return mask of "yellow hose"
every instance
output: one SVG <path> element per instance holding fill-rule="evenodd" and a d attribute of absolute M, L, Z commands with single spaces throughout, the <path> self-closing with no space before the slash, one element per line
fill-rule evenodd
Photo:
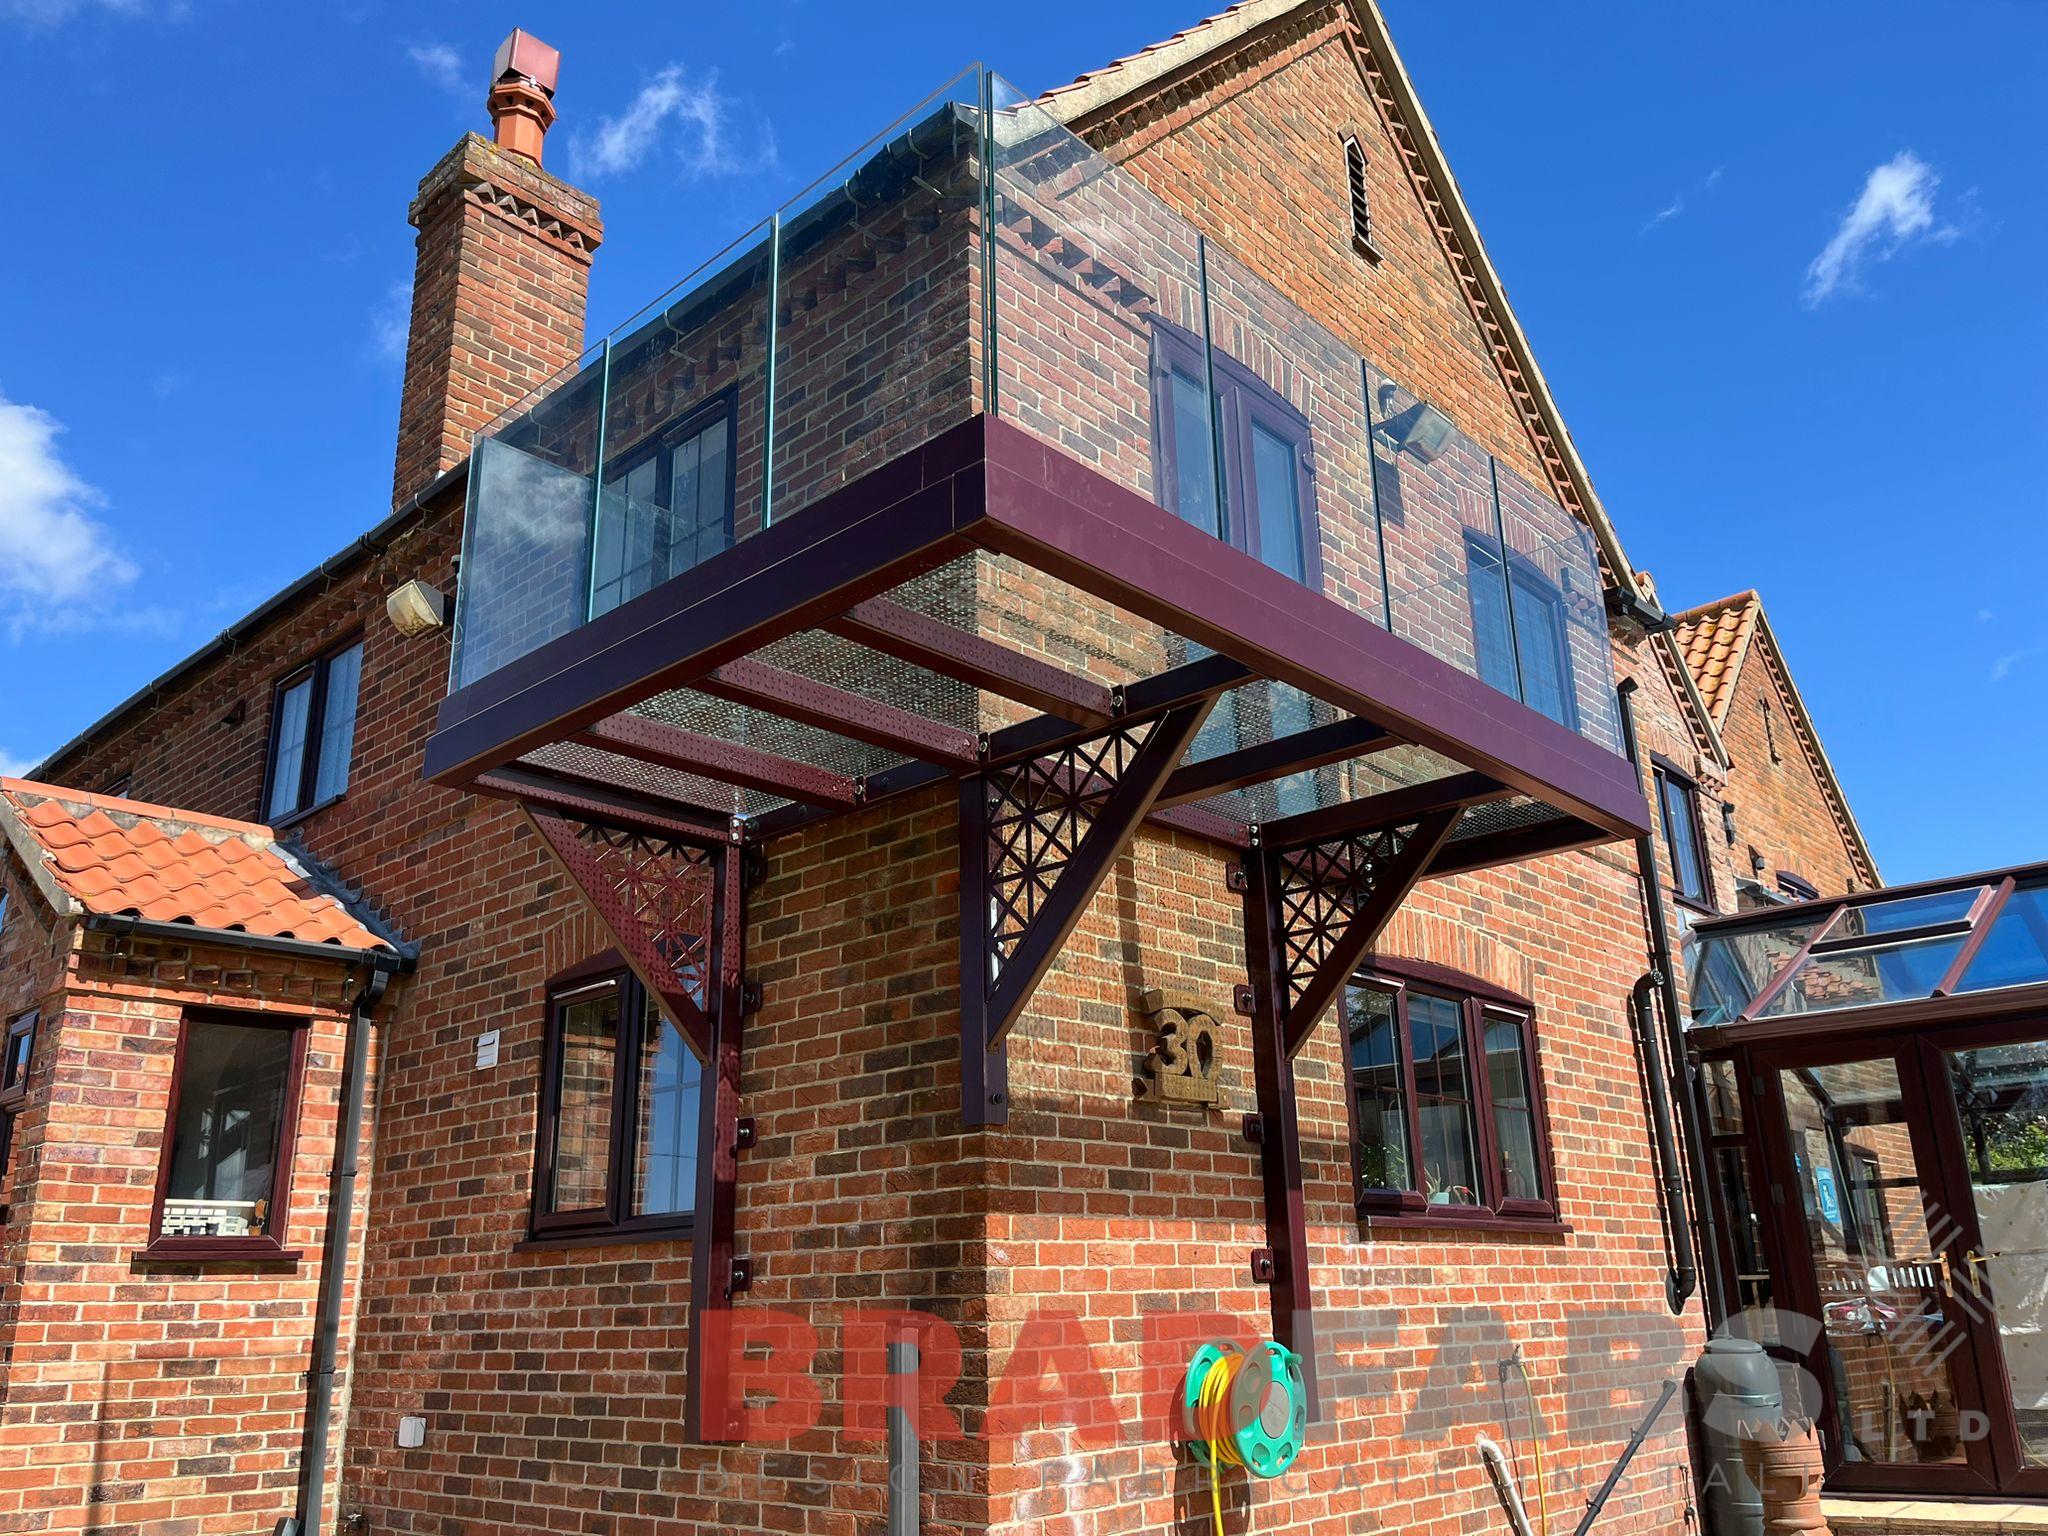
<path fill-rule="evenodd" d="M 1518 1358 L 1516 1362 L 1521 1379 L 1528 1408 L 1537 1497 L 1540 1536 L 1549 1536 L 1547 1501 L 1543 1462 L 1542 1433 L 1527 1369 Z"/>
<path fill-rule="evenodd" d="M 1220 1465 L 1244 1466 L 1228 1421 L 1228 1406 L 1235 1379 L 1245 1363 L 1244 1355 L 1232 1353 L 1219 1356 L 1207 1369 L 1198 1388 L 1196 1414 L 1198 1431 L 1208 1446 L 1213 1518 L 1216 1536 L 1225 1536 L 1220 1493 Z"/>

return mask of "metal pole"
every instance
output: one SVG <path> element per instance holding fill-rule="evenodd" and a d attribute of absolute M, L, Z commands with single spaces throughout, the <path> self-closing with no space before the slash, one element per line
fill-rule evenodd
<path fill-rule="evenodd" d="M 601 344 L 601 376 L 596 438 L 593 455 L 593 482 L 588 535 L 585 548 L 586 572 L 585 623 L 595 616 L 594 612 L 598 550 L 602 518 L 602 493 L 605 447 L 608 434 L 608 409 L 611 339 L 608 335 Z"/>
<path fill-rule="evenodd" d="M 779 210 L 771 216 L 769 243 L 763 438 L 762 497 L 762 525 L 764 529 L 773 523 L 774 467 L 777 379 L 777 350 L 779 343 L 779 306 L 781 214 Z"/>
<path fill-rule="evenodd" d="M 916 1416 L 920 1401 L 919 1349 L 913 1338 L 891 1341 L 886 1348 L 890 1391 L 887 1409 L 887 1446 L 889 1470 L 887 1536 L 916 1536 L 921 1527 L 920 1462 Z"/>

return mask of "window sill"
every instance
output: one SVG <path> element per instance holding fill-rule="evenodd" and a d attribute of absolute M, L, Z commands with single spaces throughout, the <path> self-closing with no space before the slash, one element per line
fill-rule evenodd
<path fill-rule="evenodd" d="M 159 1239 L 130 1255 L 135 1262 L 154 1264 L 183 1264 L 252 1263 L 297 1266 L 302 1258 L 301 1251 L 286 1249 L 272 1239 Z"/>
<path fill-rule="evenodd" d="M 691 1238 L 694 1234 L 694 1220 L 686 1220 L 679 1223 L 643 1228 L 619 1228 L 529 1236 L 516 1243 L 512 1251 L 520 1253 L 638 1244 L 667 1243 Z"/>
<path fill-rule="evenodd" d="M 339 803 L 347 795 L 345 790 L 300 810 L 294 811 L 271 820 L 268 824 L 274 830 L 280 830 L 292 827 Z"/>
<path fill-rule="evenodd" d="M 1376 266 L 1382 263 L 1383 257 L 1373 240 L 1354 235 L 1353 240 L 1354 249 L 1369 265 Z"/>
<path fill-rule="evenodd" d="M 1505 1216 L 1483 1211 L 1467 1216 L 1413 1212 L 1361 1211 L 1357 1219 L 1361 1237 L 1370 1237 L 1381 1232 L 1463 1233 L 1488 1236 L 1519 1235 L 1538 1237 L 1558 1237 L 1568 1235 L 1574 1230 L 1571 1225 L 1556 1218 Z"/>
<path fill-rule="evenodd" d="M 1690 912 L 1703 917 L 1717 917 L 1721 915 L 1719 908 L 1710 902 L 1702 899 L 1689 897 L 1675 891 L 1671 893 L 1674 903 Z"/>

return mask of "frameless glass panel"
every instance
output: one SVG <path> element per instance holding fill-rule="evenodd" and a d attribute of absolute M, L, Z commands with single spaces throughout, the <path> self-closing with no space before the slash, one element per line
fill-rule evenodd
<path fill-rule="evenodd" d="M 1477 1205 L 1483 1203 L 1471 1080 L 1460 1003 L 1412 991 L 1408 996 L 1409 1044 L 1414 1071 L 1424 1196 L 1432 1205 Z"/>
<path fill-rule="evenodd" d="M 556 1212 L 600 1209 L 607 1205 L 614 1087 L 621 1008 L 619 989 L 611 985 L 598 994 L 562 1005 L 559 1015 L 559 1076 L 550 1209 Z"/>
<path fill-rule="evenodd" d="M 1964 921 L 1968 918 L 1981 892 L 1981 886 L 1867 903 L 1845 908 L 1839 921 L 1827 936 L 1829 942 L 1845 938 L 1880 935 L 1939 924 Z"/>
<path fill-rule="evenodd" d="M 1503 1198 L 1534 1200 L 1546 1197 L 1538 1158 L 1530 1063 L 1525 1053 L 1525 1029 L 1519 1019 L 1488 1015 L 1484 1024 L 1487 1077 L 1501 1168 Z"/>
<path fill-rule="evenodd" d="M 1956 990 L 1966 992 L 2048 981 L 2048 886 L 2036 885 L 2014 889 L 1964 974 Z"/>
<path fill-rule="evenodd" d="M 327 663 L 314 800 L 320 802 L 342 794 L 348 788 L 361 672 L 362 646 L 360 642 L 333 656 Z"/>
<path fill-rule="evenodd" d="M 272 765 L 267 815 L 273 819 L 289 814 L 300 809 L 310 711 L 315 679 L 310 675 L 282 693 L 278 704 L 271 751 Z"/>
<path fill-rule="evenodd" d="M 1591 529 L 1496 459 L 1495 478 L 1509 569 L 1524 702 L 1610 751 L 1623 750 L 1597 547 Z"/>
<path fill-rule="evenodd" d="M 453 686 L 463 687 L 584 623 L 587 617 L 591 529 L 595 514 L 594 479 L 605 387 L 600 351 L 589 354 L 516 412 L 479 435 L 473 451 L 452 663 Z"/>
<path fill-rule="evenodd" d="M 1416 1187 L 1409 1150 L 1405 1080 L 1401 1058 L 1395 994 L 1384 988 L 1359 984 L 1347 990 L 1346 1004 L 1355 1128 L 1358 1145 L 1359 1183 L 1362 1190 L 1401 1191 Z"/>
<path fill-rule="evenodd" d="M 1808 956 L 1784 988 L 1758 1014 L 1759 1018 L 1848 1008 L 1931 995 L 1962 949 L 1962 935 L 1897 945 Z"/>
<path fill-rule="evenodd" d="M 773 520 L 781 519 L 968 417 L 975 407 L 983 337 L 978 333 L 982 202 L 981 73 L 970 69 L 878 133 L 781 208 L 776 329 Z"/>
<path fill-rule="evenodd" d="M 1219 500 L 1210 484 L 1214 449 L 1206 398 L 1207 372 L 1201 363 L 1204 322 L 1201 240 L 1196 230 L 1134 177 L 1119 169 L 1007 82 L 995 79 L 992 254 L 996 409 L 1001 416 L 1117 482 L 1192 521 Z M 1174 382 L 1175 350 L 1193 354 Z"/>
<path fill-rule="evenodd" d="M 1687 958 L 1687 969 L 1692 979 L 1691 1024 L 1696 1027 L 1727 1023 L 1741 1016 L 1753 1001 L 1816 933 L 1824 918 L 1805 917 L 1789 924 L 1700 934 L 1697 948 Z"/>
<path fill-rule="evenodd" d="M 1861 1463 L 1962 1464 L 1967 1457 L 1957 1429 L 1960 1400 L 1949 1360 L 1968 1342 L 1955 1297 L 1948 1290 L 1939 1234 L 1953 1229 L 1949 1218 L 1928 1201 L 1909 1130 L 1895 1062 L 1882 1058 L 1780 1072 L 1806 1242 L 1821 1298 L 1825 1348 L 1844 1458 Z"/>
<path fill-rule="evenodd" d="M 165 1238 L 274 1236 L 272 1205 L 294 1042 L 292 1030 L 196 1020 L 186 1021 L 176 1089 L 177 1099 L 160 1233 Z"/>
<path fill-rule="evenodd" d="M 1950 1053 L 1950 1088 L 1961 1129 L 1981 1247 L 1969 1254 L 1970 1280 L 1979 1297 L 1989 1301 L 1999 1337 L 2022 1453 L 2029 1466 L 2048 1465 L 2048 1038 Z"/>
<path fill-rule="evenodd" d="M 697 1177 L 699 1108 L 701 1099 L 702 1067 L 677 1027 L 650 1000 L 644 1021 L 638 1074 L 637 1143 L 633 1192 L 633 1215 L 680 1214 L 694 1209 Z"/>

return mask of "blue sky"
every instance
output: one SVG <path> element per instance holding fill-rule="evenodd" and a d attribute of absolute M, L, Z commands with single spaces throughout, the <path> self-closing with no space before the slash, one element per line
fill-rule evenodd
<path fill-rule="evenodd" d="M 2048 7 L 2025 0 L 1836 6 L 1390 2 L 1389 17 L 1538 355 L 1626 545 L 1675 608 L 1757 586 L 1888 878 L 1899 880 L 2048 856 L 2048 812 L 2034 767 L 2048 748 L 2048 642 L 2038 592 L 2048 558 L 2041 475 L 2048 320 L 2038 281 L 2048 234 L 2036 92 L 2048 45 Z M 311 7 L 232 0 L 0 0 L 11 239 L 0 246 L 0 768 L 28 764 L 378 519 L 387 506 L 411 240 L 404 209 L 416 181 L 464 128 L 478 127 L 490 50 L 514 23 L 560 46 L 566 59 L 548 161 L 602 197 L 609 234 L 592 282 L 593 335 L 630 313 L 961 65 L 983 57 L 1028 89 L 1060 82 L 1199 19 L 1201 0 L 1039 0 L 1011 7 L 764 0 L 747 7 L 353 0 Z"/>

